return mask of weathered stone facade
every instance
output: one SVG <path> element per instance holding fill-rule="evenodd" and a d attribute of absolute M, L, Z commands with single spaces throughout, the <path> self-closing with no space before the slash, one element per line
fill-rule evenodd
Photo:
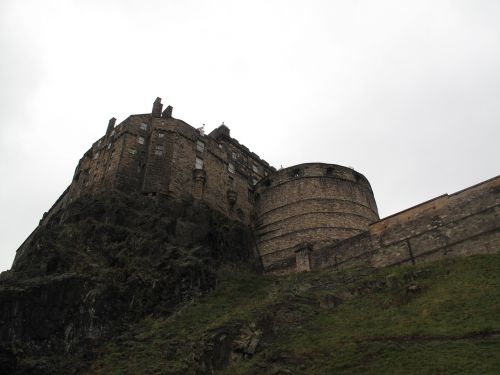
<path fill-rule="evenodd" d="M 360 265 L 369 265 L 375 268 L 401 264 L 412 264 L 451 257 L 500 252 L 500 176 L 491 179 L 451 195 L 444 195 L 403 211 L 371 224 L 368 230 L 358 235 L 311 253 L 310 260 L 310 269 L 319 269 L 329 267 L 345 268 Z M 302 257 L 295 262 L 302 264 Z"/>
<path fill-rule="evenodd" d="M 60 204 L 68 203 L 84 193 L 95 192 L 105 189 L 117 189 L 123 191 L 138 191 L 151 196 L 161 195 L 175 199 L 199 199 L 205 201 L 208 205 L 233 219 L 250 224 L 253 211 L 253 187 L 261 178 L 275 171 L 270 165 L 230 136 L 230 129 L 223 124 L 206 136 L 201 129 L 195 129 L 186 123 L 171 116 L 173 110 L 170 106 L 162 113 L 161 100 L 157 97 L 151 114 L 133 115 L 114 128 L 114 119 L 110 120 L 106 133 L 103 137 L 93 144 L 80 161 L 74 175 L 73 181 Z"/>
<path fill-rule="evenodd" d="M 181 120 L 173 118 L 171 105 L 162 111 L 161 98 L 156 98 L 151 113 L 132 115 L 115 127 L 116 118 L 109 121 L 105 135 L 95 142 L 82 158 L 75 171 L 73 181 L 41 222 L 46 223 L 54 212 L 82 195 L 113 189 L 140 193 L 153 197 L 163 196 L 176 200 L 200 200 L 229 218 L 250 225 L 255 235 L 255 246 L 266 272 L 281 273 L 296 272 L 327 267 L 340 267 L 369 263 L 375 267 L 412 262 L 449 255 L 500 251 L 499 225 L 500 176 L 450 196 L 445 195 L 379 221 L 375 199 L 368 180 L 358 172 L 338 165 L 317 163 L 302 164 L 277 171 L 266 162 L 230 136 L 230 129 L 223 124 L 206 136 L 202 129 L 196 129 Z"/>
<path fill-rule="evenodd" d="M 317 163 L 309 163 L 283 169 L 262 180 L 256 187 L 256 231 L 258 240 L 257 244 L 265 270 L 277 273 L 289 272 L 295 270 L 295 245 L 302 243 L 308 243 L 313 251 L 343 239 L 351 237 L 368 229 L 368 225 L 379 219 L 378 213 L 372 190 L 368 181 L 363 175 L 349 168 L 336 165 Z"/>

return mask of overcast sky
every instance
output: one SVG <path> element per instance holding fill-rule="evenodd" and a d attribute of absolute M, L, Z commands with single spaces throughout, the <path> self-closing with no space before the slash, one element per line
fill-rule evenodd
<path fill-rule="evenodd" d="M 352 167 L 370 179 L 381 218 L 444 193 L 451 193 L 500 174 L 500 0 L 336 1 L 271 1 L 178 1 L 0 0 L 0 271 L 10 268 L 17 248 L 68 185 L 80 157 L 105 131 L 109 117 L 117 117 L 119 123 L 130 114 L 149 112 L 157 95 L 174 107 L 174 116 L 198 128 L 204 122 L 209 132 L 223 121 L 231 128 L 231 135 L 277 168 L 305 162 L 328 162 Z"/>

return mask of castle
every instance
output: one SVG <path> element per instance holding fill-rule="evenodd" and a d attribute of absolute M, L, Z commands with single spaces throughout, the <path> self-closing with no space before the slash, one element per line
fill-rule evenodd
<path fill-rule="evenodd" d="M 445 195 L 384 219 L 380 221 L 373 192 L 367 179 L 352 169 L 332 164 L 314 163 L 302 164 L 278 170 L 230 136 L 230 130 L 224 123 L 208 134 L 172 116 L 172 106 L 164 108 L 159 97 L 154 102 L 151 113 L 132 115 L 115 127 L 115 117 L 109 121 L 105 135 L 95 142 L 80 160 L 70 185 L 44 218 L 42 224 L 56 211 L 84 194 L 113 189 L 137 192 L 153 197 L 162 196 L 177 200 L 190 199 L 200 200 L 230 218 L 250 226 L 255 236 L 255 245 L 265 272 L 285 273 L 330 267 L 342 267 L 368 263 L 375 267 L 406 263 L 449 255 L 500 251 L 500 176 L 450 196 Z"/>

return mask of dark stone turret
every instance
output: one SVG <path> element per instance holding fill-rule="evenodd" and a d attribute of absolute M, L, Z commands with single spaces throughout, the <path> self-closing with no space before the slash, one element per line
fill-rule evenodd
<path fill-rule="evenodd" d="M 223 138 L 230 138 L 230 130 L 223 122 L 220 126 L 212 131 L 209 135 L 214 138 L 216 139 Z"/>

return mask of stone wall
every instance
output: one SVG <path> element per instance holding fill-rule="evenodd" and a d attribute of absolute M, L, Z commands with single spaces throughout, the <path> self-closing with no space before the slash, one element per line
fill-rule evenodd
<path fill-rule="evenodd" d="M 319 269 L 329 267 L 339 267 L 344 268 L 359 265 L 369 265 L 375 267 L 382 267 L 406 263 L 411 264 L 454 256 L 464 256 L 478 254 L 500 252 L 500 176 L 499 176 L 451 195 L 444 195 L 381 220 L 370 225 L 369 230 L 333 245 L 324 247 L 311 253 L 310 258 L 311 262 L 310 269 Z"/>
<path fill-rule="evenodd" d="M 131 116 L 114 128 L 114 119 L 110 119 L 105 136 L 96 141 L 84 155 L 76 168 L 73 180 L 67 192 L 58 206 L 63 207 L 79 196 L 103 190 L 139 191 L 146 195 L 155 196 L 159 194 L 179 199 L 201 199 L 211 207 L 223 213 L 230 218 L 250 224 L 253 214 L 254 186 L 258 181 L 275 170 L 266 162 L 230 136 L 230 130 L 224 124 L 208 135 L 184 122 L 171 116 L 172 110 L 170 106 L 162 113 L 161 99 L 157 98 L 154 104 L 152 113 Z"/>
<path fill-rule="evenodd" d="M 317 163 L 309 163 L 295 166 L 281 170 L 261 181 L 256 187 L 256 219 L 257 244 L 266 272 L 283 273 L 294 271 L 296 264 L 296 256 L 295 247 L 301 243 L 308 243 L 314 250 L 365 231 L 370 223 L 378 220 L 377 207 L 368 179 L 352 169 L 336 165 Z"/>

